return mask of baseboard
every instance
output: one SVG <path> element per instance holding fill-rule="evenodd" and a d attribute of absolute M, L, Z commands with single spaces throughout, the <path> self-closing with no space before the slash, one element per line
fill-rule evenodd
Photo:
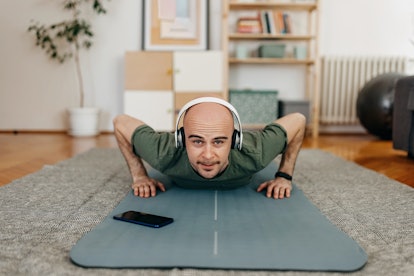
<path fill-rule="evenodd" d="M 367 131 L 360 125 L 320 125 L 319 127 L 319 131 L 320 133 L 333 134 L 367 134 Z"/>

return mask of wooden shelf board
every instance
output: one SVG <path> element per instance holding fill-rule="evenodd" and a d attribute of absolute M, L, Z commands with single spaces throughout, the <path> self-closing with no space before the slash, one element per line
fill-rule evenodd
<path fill-rule="evenodd" d="M 230 9 L 234 10 L 255 9 L 257 10 L 268 9 L 293 10 L 306 10 L 311 11 L 317 8 L 317 5 L 314 3 L 289 3 L 267 2 L 254 2 L 250 3 L 246 2 L 245 3 L 241 2 L 230 1 Z"/>
<path fill-rule="evenodd" d="M 234 64 L 283 64 L 290 65 L 288 64 L 295 65 L 311 65 L 315 63 L 315 60 L 311 59 L 305 59 L 301 60 L 292 58 L 264 58 L 254 57 L 242 59 L 235 58 L 233 57 L 229 57 L 229 63 Z"/>
<path fill-rule="evenodd" d="M 306 35 L 284 34 L 273 34 L 253 33 L 233 33 L 229 34 L 229 39 L 232 40 L 311 40 L 315 38 L 315 36 L 313 35 Z"/>

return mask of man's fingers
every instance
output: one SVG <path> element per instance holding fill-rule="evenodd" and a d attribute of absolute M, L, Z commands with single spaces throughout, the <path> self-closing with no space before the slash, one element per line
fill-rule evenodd
<path fill-rule="evenodd" d="M 151 196 L 156 196 L 157 190 L 157 188 L 164 192 L 165 192 L 165 188 L 163 184 L 160 182 L 155 180 L 154 183 L 155 184 L 150 185 L 151 192 Z"/>
<path fill-rule="evenodd" d="M 263 189 L 267 187 L 267 183 L 263 183 L 259 185 L 257 189 L 257 192 L 261 192 Z"/>
<path fill-rule="evenodd" d="M 133 184 L 132 187 L 135 196 L 146 198 L 154 196 L 156 196 L 157 190 L 157 188 L 164 192 L 166 191 L 165 186 L 160 182 L 156 180 L 151 180 L 144 183 L 137 184 Z"/>
<path fill-rule="evenodd" d="M 275 193 L 276 198 L 275 196 L 275 198 L 283 199 L 285 194 L 285 188 L 281 187 L 277 193 Z"/>
<path fill-rule="evenodd" d="M 145 185 L 143 185 L 139 187 L 139 196 L 142 197 L 149 197 L 150 193 L 150 189 L 149 186 Z"/>
<path fill-rule="evenodd" d="M 161 191 L 165 192 L 166 190 L 164 184 L 160 182 L 157 182 L 157 186 Z"/>
<path fill-rule="evenodd" d="M 150 186 L 151 190 L 151 196 L 156 196 L 157 190 L 157 188 L 163 192 L 165 192 L 165 190 L 166 190 L 164 185 L 160 182 L 155 180 L 154 184 Z"/>
<path fill-rule="evenodd" d="M 134 194 L 135 196 L 139 196 L 139 188 L 137 187 L 133 187 Z"/>
<path fill-rule="evenodd" d="M 150 185 L 150 190 L 151 196 L 156 196 L 156 189 L 157 189 L 155 185 Z"/>
<path fill-rule="evenodd" d="M 290 189 L 286 189 L 286 197 L 289 198 L 291 193 L 291 189 L 289 188 Z"/>
<path fill-rule="evenodd" d="M 257 192 L 261 192 L 263 190 L 267 188 L 266 192 L 266 196 L 269 198 L 275 195 L 276 191 L 273 190 L 278 188 L 277 187 L 275 184 L 274 184 L 270 182 L 267 182 L 260 184 L 257 189 Z"/>
<path fill-rule="evenodd" d="M 287 183 L 283 183 L 272 181 L 268 181 L 259 185 L 257 189 L 257 192 L 261 192 L 262 190 L 266 189 L 266 196 L 269 198 L 279 199 L 288 198 L 290 197 L 292 187 L 286 184 Z"/>
<path fill-rule="evenodd" d="M 291 188 L 287 187 L 281 187 L 277 194 L 275 192 L 275 198 L 277 198 L 282 199 L 286 197 L 287 198 L 291 197 L 290 196 L 291 190 Z"/>
<path fill-rule="evenodd" d="M 277 186 L 273 187 L 275 188 L 271 187 L 273 188 L 269 191 L 268 190 L 268 194 L 269 194 L 271 195 L 269 196 L 270 198 L 273 192 L 273 197 L 274 199 L 278 199 L 279 197 L 279 192 L 280 188 Z"/>

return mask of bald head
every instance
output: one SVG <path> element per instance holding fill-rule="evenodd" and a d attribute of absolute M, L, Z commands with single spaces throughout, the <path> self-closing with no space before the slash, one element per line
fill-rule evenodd
<path fill-rule="evenodd" d="M 186 130 L 190 127 L 197 126 L 204 128 L 207 130 L 211 130 L 219 128 L 228 129 L 233 133 L 234 125 L 233 115 L 229 109 L 221 104 L 209 102 L 205 102 L 196 105 L 187 110 L 184 117 L 183 123 Z"/>

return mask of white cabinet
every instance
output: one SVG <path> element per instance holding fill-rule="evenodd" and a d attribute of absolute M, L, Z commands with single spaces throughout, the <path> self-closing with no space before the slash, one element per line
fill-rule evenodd
<path fill-rule="evenodd" d="M 223 59 L 221 51 L 164 52 L 149 52 L 139 51 L 137 52 L 127 52 L 125 56 L 125 80 L 124 103 L 124 112 L 145 122 L 156 130 L 163 131 L 172 131 L 175 127 L 175 119 L 179 109 L 189 100 L 200 96 L 216 94 L 219 96 L 224 96 L 223 69 Z"/>
<path fill-rule="evenodd" d="M 174 105 L 174 96 L 172 91 L 130 91 L 126 90 L 124 94 L 124 105 L 125 113 L 131 116 L 138 118 L 155 129 L 162 131 L 170 131 L 172 128 L 172 122 L 174 119 L 174 114 L 172 106 Z"/>
<path fill-rule="evenodd" d="M 222 58 L 222 51 L 208 51 L 206 52 L 175 52 L 173 57 L 174 75 L 174 90 L 177 92 L 192 92 L 196 91 L 201 92 L 222 91 L 223 87 L 223 72 L 221 68 L 223 67 Z"/>

